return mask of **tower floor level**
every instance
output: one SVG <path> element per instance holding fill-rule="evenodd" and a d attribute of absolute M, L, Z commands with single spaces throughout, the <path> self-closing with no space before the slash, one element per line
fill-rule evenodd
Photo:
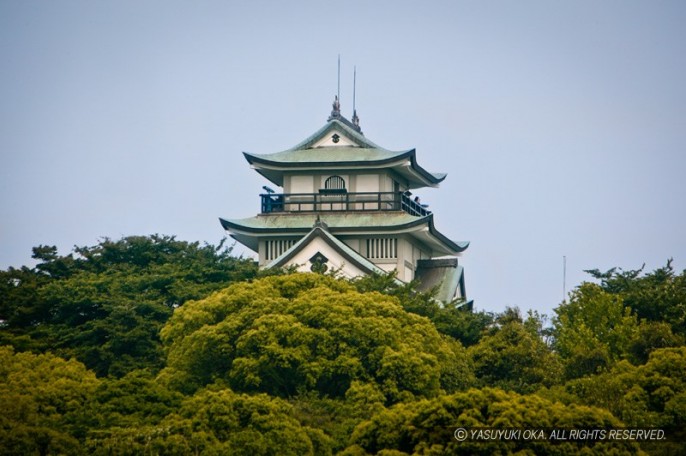
<path fill-rule="evenodd" d="M 429 172 L 418 164 L 415 150 L 388 151 L 370 141 L 362 134 L 357 117 L 354 123 L 344 119 L 336 102 L 326 124 L 303 142 L 285 151 L 269 154 L 243 153 L 249 164 L 280 191 L 264 186 L 265 192 L 259 195 L 260 214 L 242 219 L 220 219 L 221 224 L 231 237 L 258 253 L 260 268 L 295 267 L 301 271 L 321 272 L 334 269 L 350 278 L 367 274 L 397 271 L 398 281 L 407 282 L 418 279 L 420 290 L 437 289 L 437 300 L 471 306 L 467 300 L 463 268 L 457 260 L 469 246 L 469 242 L 455 242 L 439 232 L 434 225 L 434 214 L 412 194 L 412 190 L 427 187 L 436 187 L 446 178 L 446 174 Z"/>

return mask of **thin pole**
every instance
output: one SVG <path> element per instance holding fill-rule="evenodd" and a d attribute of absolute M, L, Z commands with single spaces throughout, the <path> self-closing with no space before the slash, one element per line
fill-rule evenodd
<path fill-rule="evenodd" d="M 355 108 L 356 104 L 355 102 L 356 98 L 356 66 L 354 66 L 354 76 L 353 95 L 353 112 L 355 112 Z"/>
<path fill-rule="evenodd" d="M 340 103 L 340 53 L 338 56 L 338 81 L 337 92 L 337 96 Z"/>
<path fill-rule="evenodd" d="M 566 301 L 566 256 L 563 256 L 563 298 L 562 302 L 565 303 Z"/>

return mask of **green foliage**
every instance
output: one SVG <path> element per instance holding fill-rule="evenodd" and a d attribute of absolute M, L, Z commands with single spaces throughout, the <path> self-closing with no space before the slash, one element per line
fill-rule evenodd
<path fill-rule="evenodd" d="M 80 363 L 75 361 L 66 361 L 52 355 L 35 355 L 28 353 L 14 353 L 12 347 L 0 346 L 0 439 L 0 454 L 43 454 L 78 453 L 80 448 L 79 437 L 83 437 L 90 424 L 86 409 L 87 402 L 99 385 L 99 380 Z"/>
<path fill-rule="evenodd" d="M 375 384 L 388 401 L 393 402 L 419 396 L 435 396 L 443 387 L 451 391 L 468 385 L 471 379 L 464 352 L 459 343 L 442 338 L 427 319 L 405 312 L 396 299 L 374 292 L 361 294 L 346 282 L 317 274 L 291 274 L 236 284 L 204 300 L 191 302 L 178 309 L 162 331 L 162 338 L 169 350 L 168 367 L 163 374 L 169 382 L 188 392 L 218 380 L 224 381 L 237 391 L 262 392 L 289 398 L 301 391 L 313 391 L 332 397 L 344 397 L 353 381 Z"/>
<path fill-rule="evenodd" d="M 129 427 L 136 427 L 146 424 L 156 425 L 169 414 L 175 412 L 181 404 L 183 397 L 180 393 L 170 390 L 157 381 L 149 370 L 136 370 L 119 379 L 111 378 L 101 383 L 92 396 L 89 406 L 92 411 L 93 420 L 97 420 L 96 428 Z"/>
<path fill-rule="evenodd" d="M 264 395 L 249 396 L 235 393 L 230 390 L 210 388 L 199 392 L 185 400 L 176 413 L 169 414 L 162 422 L 154 426 L 118 428 L 92 433 L 85 445 L 93 455 L 124 454 L 151 454 L 256 455 L 322 455 L 331 454 L 330 439 L 318 430 L 302 426 L 292 415 L 292 407 L 284 401 Z"/>
<path fill-rule="evenodd" d="M 25 268 L 0 272 L 0 285 L 2 293 L 0 300 L 0 321 L 4 324 L 0 342 L 9 343 L 21 350 L 43 351 L 51 350 L 65 357 L 76 357 L 99 375 L 121 376 L 138 368 L 161 369 L 165 357 L 157 334 L 174 309 L 190 299 L 199 299 L 235 281 L 255 277 L 256 268 L 253 262 L 232 257 L 228 248 L 177 241 L 172 237 L 154 235 L 149 237 L 136 236 L 114 241 L 107 239 L 92 247 L 76 247 L 74 256 L 59 257 L 54 247 L 41 246 L 34 249 L 34 257 L 42 261 L 32 270 Z"/>
<path fill-rule="evenodd" d="M 460 443 L 452 436 L 455 429 L 460 427 L 470 429 L 482 427 L 495 428 L 567 428 L 577 426 L 589 429 L 601 429 L 621 426 L 621 422 L 604 409 L 575 405 L 566 405 L 548 400 L 536 395 L 525 395 L 489 388 L 472 390 L 410 403 L 403 403 L 381 411 L 357 426 L 350 439 L 350 445 L 341 455 L 399 454 L 473 455 L 510 454 L 542 454 L 575 455 L 590 449 L 596 454 L 639 454 L 637 445 L 624 442 L 566 442 L 552 443 L 547 440 L 504 440 L 480 441 L 469 439 Z"/>
<path fill-rule="evenodd" d="M 686 410 L 684 406 L 686 399 L 686 347 L 659 349 L 652 352 L 647 363 L 636 367 L 625 361 L 619 363 L 607 373 L 575 380 L 564 385 L 565 391 L 581 399 L 583 403 L 608 409 L 629 426 L 656 427 L 683 431 L 686 424 Z"/>
<path fill-rule="evenodd" d="M 375 275 L 348 282 L 328 274 L 295 274 L 291 271 L 257 271 L 254 262 L 230 257 L 230 249 L 177 241 L 172 237 L 155 236 L 105 240 L 92 247 L 75 248 L 72 254 L 61 257 L 51 245 L 34 248 L 35 268 L 0 270 L 0 345 L 0 385 L 0 454 L 305 454 L 384 455 L 435 454 L 640 454 L 637 444 L 623 442 L 475 441 L 457 442 L 452 434 L 456 427 L 577 428 L 657 427 L 668 432 L 672 442 L 640 443 L 651 454 L 681 454 L 686 436 L 686 348 L 684 344 L 685 279 L 667 266 L 645 275 L 642 271 L 591 271 L 601 284 L 581 284 L 557 310 L 552 329 L 544 327 L 545 316 L 509 309 L 496 316 L 441 304 L 411 284 L 400 284 L 393 274 Z"/>
<path fill-rule="evenodd" d="M 498 324 L 476 345 L 469 348 L 468 352 L 473 361 L 475 373 L 483 386 L 494 386 L 523 393 L 534 392 L 542 386 L 549 386 L 559 381 L 560 371 L 560 359 L 541 338 L 542 324 L 541 318 L 536 314 L 530 314 L 524 322 L 517 309 L 509 309 L 496 320 Z"/>
<path fill-rule="evenodd" d="M 671 325 L 672 332 L 681 337 L 686 337 L 686 270 L 679 275 L 675 274 L 670 259 L 665 266 L 647 274 L 641 275 L 644 269 L 624 271 L 615 267 L 604 273 L 596 270 L 585 271 L 601 281 L 600 285 L 604 291 L 621 297 L 625 306 L 629 307 L 639 318 L 654 322 L 665 322 Z"/>
<path fill-rule="evenodd" d="M 561 304 L 555 311 L 557 316 L 554 320 L 555 340 L 555 347 L 566 362 L 565 370 L 567 378 L 576 378 L 603 371 L 608 368 L 627 353 L 638 330 L 638 321 L 631 309 L 624 306 L 621 297 L 607 292 L 596 284 L 584 283 L 573 292 L 569 302 Z"/>
<path fill-rule="evenodd" d="M 376 386 L 372 384 L 354 381 L 346 393 L 345 398 L 335 398 L 321 397 L 315 392 L 304 393 L 291 400 L 294 410 L 295 416 L 303 425 L 322 430 L 332 439 L 334 452 L 342 451 L 347 445 L 350 435 L 358 424 L 375 413 L 383 410 L 385 398 Z"/>
<path fill-rule="evenodd" d="M 35 332 L 43 332 L 42 323 L 49 318 L 50 312 L 49 304 L 38 299 L 38 293 L 41 288 L 52 280 L 49 276 L 37 272 L 26 267 L 20 269 L 10 268 L 6 271 L 0 271 L 0 344 L 12 344 L 19 350 L 38 350 L 40 346 L 39 342 L 32 339 L 27 328 L 31 328 Z"/>
<path fill-rule="evenodd" d="M 465 306 L 459 307 L 460 302 L 443 304 L 434 299 L 432 293 L 423 293 L 416 290 L 416 281 L 405 284 L 398 281 L 396 272 L 385 274 L 379 274 L 375 273 L 355 279 L 354 283 L 359 292 L 366 292 L 375 291 L 398 298 L 403 308 L 407 311 L 429 318 L 435 326 L 438 331 L 459 341 L 466 347 L 477 343 L 485 331 L 493 322 L 493 315 L 485 312 L 474 312 L 467 310 Z"/>
<path fill-rule="evenodd" d="M 673 333 L 670 324 L 666 322 L 659 322 L 642 320 L 629 346 L 627 356 L 629 360 L 635 364 L 642 364 L 646 362 L 653 351 L 660 348 L 684 346 L 684 338 Z"/>
<path fill-rule="evenodd" d="M 618 360 L 627 359 L 637 364 L 645 363 L 653 350 L 684 345 L 682 321 L 686 316 L 686 282 L 683 275 L 675 276 L 669 263 L 666 267 L 640 277 L 641 270 L 624 272 L 617 272 L 613 269 L 605 273 L 589 271 L 593 276 L 601 280 L 601 284 L 584 283 L 572 293 L 570 301 L 562 304 L 555 310 L 557 317 L 554 322 L 555 347 L 565 361 L 566 377 L 571 379 L 606 371 Z"/>

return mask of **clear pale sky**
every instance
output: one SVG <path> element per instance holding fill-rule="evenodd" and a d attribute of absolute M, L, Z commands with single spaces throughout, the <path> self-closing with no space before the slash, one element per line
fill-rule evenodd
<path fill-rule="evenodd" d="M 472 241 L 461 261 L 466 269 L 467 291 L 479 310 L 501 311 L 508 305 L 549 313 L 562 299 L 562 257 L 567 256 L 567 290 L 589 278 L 583 269 L 612 267 L 656 269 L 672 256 L 677 270 L 686 268 L 686 81 L 686 1 L 496 1 L 254 2 L 209 1 L 0 1 L 0 268 L 32 265 L 31 246 L 56 244 L 63 255 L 75 245 L 94 245 L 100 238 L 159 233 L 216 244 L 225 236 L 217 217 L 242 218 L 259 213 L 258 193 L 267 181 L 250 169 L 240 152 L 271 153 L 295 145 L 325 124 L 336 89 L 336 58 L 340 53 L 342 114 L 351 117 L 353 64 L 357 66 L 357 108 L 365 136 L 388 150 L 417 148 L 419 164 L 432 171 L 449 173 L 441 187 L 417 192 L 435 213 L 436 228 L 452 239 Z"/>

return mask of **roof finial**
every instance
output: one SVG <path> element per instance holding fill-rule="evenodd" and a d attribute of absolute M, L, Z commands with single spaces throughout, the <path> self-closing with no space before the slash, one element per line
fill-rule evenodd
<path fill-rule="evenodd" d="M 340 104 L 338 96 L 336 94 L 334 101 L 332 105 L 333 108 L 331 114 L 331 118 L 336 118 L 340 117 Z"/>
<path fill-rule="evenodd" d="M 314 228 L 318 227 L 328 231 L 328 224 L 321 220 L 320 216 L 318 214 L 315 221 L 313 225 L 313 229 Z"/>

